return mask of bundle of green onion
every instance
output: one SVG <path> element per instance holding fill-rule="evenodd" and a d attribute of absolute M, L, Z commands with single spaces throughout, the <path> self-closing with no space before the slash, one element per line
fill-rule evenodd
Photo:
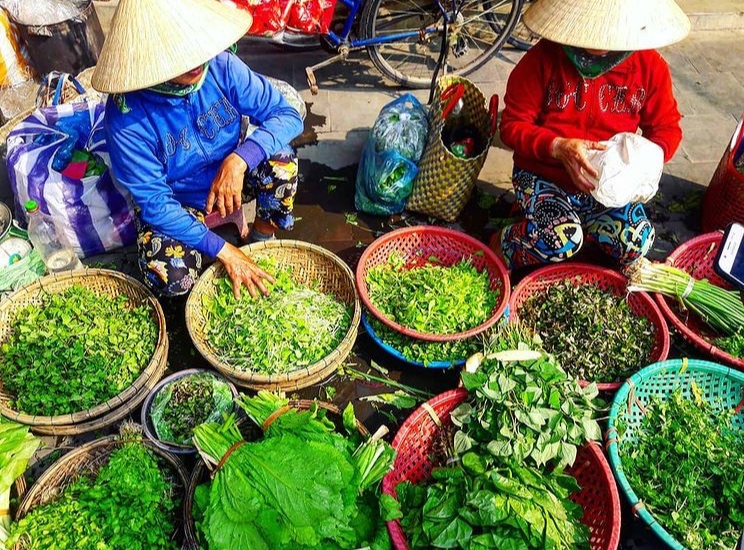
<path fill-rule="evenodd" d="M 739 292 L 726 290 L 711 283 L 707 279 L 697 280 L 683 270 L 664 264 L 654 263 L 642 258 L 627 271 L 630 280 L 629 291 L 639 291 L 656 292 L 678 300 L 684 308 L 698 315 L 709 327 L 723 336 L 730 336 L 744 332 L 744 305 Z"/>

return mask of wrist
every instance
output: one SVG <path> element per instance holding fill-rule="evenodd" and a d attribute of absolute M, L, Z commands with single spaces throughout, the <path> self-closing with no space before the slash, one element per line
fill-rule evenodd
<path fill-rule="evenodd" d="M 565 140 L 565 138 L 557 137 L 551 141 L 549 150 L 551 158 L 555 159 L 559 159 L 558 150 L 559 148 Z"/>
<path fill-rule="evenodd" d="M 248 166 L 246 162 L 241 156 L 236 153 L 232 153 L 226 158 L 230 164 L 231 169 L 238 171 L 241 175 L 245 173 L 248 168 Z"/>

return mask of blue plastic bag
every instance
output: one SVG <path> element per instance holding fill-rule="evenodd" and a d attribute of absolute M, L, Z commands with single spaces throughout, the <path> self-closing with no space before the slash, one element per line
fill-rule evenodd
<path fill-rule="evenodd" d="M 362 154 L 356 181 L 355 208 L 360 211 L 377 215 L 389 215 L 402 212 L 408 197 L 412 193 L 413 183 L 418 171 L 417 163 L 423 152 L 427 140 L 428 123 L 426 110 L 416 98 L 410 94 L 406 94 L 383 107 L 376 120 Z"/>

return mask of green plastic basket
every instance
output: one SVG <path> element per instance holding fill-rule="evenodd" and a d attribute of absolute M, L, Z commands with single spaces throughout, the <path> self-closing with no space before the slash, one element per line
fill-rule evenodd
<path fill-rule="evenodd" d="M 645 507 L 630 485 L 624 473 L 617 438 L 617 421 L 621 412 L 627 423 L 627 429 L 623 437 L 632 443 L 635 439 L 635 432 L 640 427 L 645 407 L 653 397 L 665 399 L 678 388 L 684 397 L 691 398 L 693 380 L 703 396 L 717 410 L 741 408 L 744 404 L 744 373 L 712 362 L 692 359 L 675 359 L 656 363 L 641 370 L 625 382 L 615 395 L 610 413 L 608 430 L 606 436 L 611 467 L 621 490 L 626 496 L 636 515 L 642 519 L 663 542 L 671 548 L 678 550 L 686 550 L 685 546 L 676 541 Z M 733 425 L 744 432 L 744 415 L 740 414 L 735 416 Z"/>

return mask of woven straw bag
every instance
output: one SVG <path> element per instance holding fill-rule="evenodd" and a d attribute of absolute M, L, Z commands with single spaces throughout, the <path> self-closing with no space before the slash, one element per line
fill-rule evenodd
<path fill-rule="evenodd" d="M 438 82 L 438 90 L 430 110 L 428 141 L 419 164 L 419 171 L 414 183 L 413 191 L 407 203 L 407 209 L 451 222 L 456 220 L 472 194 L 479 174 L 486 159 L 495 130 L 498 102 L 497 96 L 492 96 L 490 106 L 486 107 L 486 98 L 476 85 L 463 77 L 443 77 Z M 462 110 L 458 116 L 458 124 L 465 126 L 471 125 L 475 128 L 481 142 L 486 144 L 481 153 L 474 157 L 465 159 L 456 156 L 445 146 L 442 137 L 447 117 L 448 102 L 443 96 L 450 86 L 458 83 L 463 85 L 464 89 Z"/>

